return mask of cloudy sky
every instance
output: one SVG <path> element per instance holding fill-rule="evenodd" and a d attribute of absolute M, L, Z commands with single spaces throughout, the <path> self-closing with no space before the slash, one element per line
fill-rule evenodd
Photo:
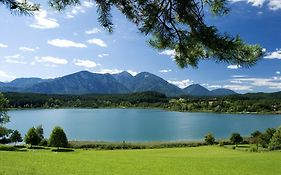
<path fill-rule="evenodd" d="M 43 4 L 41 11 L 32 16 L 14 16 L 2 5 L 0 13 L 1 18 L 0 23 L 1 28 L 0 37 L 0 81 L 5 82 L 20 77 L 34 77 L 49 78 L 61 76 L 83 70 L 101 73 L 117 73 L 125 70 L 134 75 L 139 72 L 147 71 L 155 74 L 182 88 L 194 83 L 199 83 L 210 89 L 225 87 L 241 93 L 262 91 L 269 92 L 281 90 L 281 0 L 230 0 L 231 13 L 224 17 L 207 16 L 207 24 L 217 25 L 221 32 L 227 32 L 234 36 L 238 34 L 248 43 L 253 44 L 257 43 L 267 50 L 266 56 L 253 67 L 248 69 L 242 68 L 238 65 L 228 65 L 224 63 L 216 63 L 212 61 L 202 61 L 196 69 L 190 67 L 183 69 L 178 68 L 172 57 L 173 51 L 168 50 L 161 52 L 152 49 L 147 43 L 148 38 L 139 33 L 134 25 L 129 22 L 118 12 L 113 11 L 113 18 L 115 29 L 113 34 L 109 34 L 98 25 L 95 5 L 90 1 L 83 1 L 81 6 L 72 8 L 60 13 L 50 9 L 47 5 Z"/>

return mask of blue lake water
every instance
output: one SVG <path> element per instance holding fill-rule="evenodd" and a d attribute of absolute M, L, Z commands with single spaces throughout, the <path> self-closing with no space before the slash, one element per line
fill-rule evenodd
<path fill-rule="evenodd" d="M 264 131 L 267 127 L 277 127 L 281 125 L 281 115 L 262 115 L 228 114 L 202 113 L 176 112 L 167 111 L 155 109 L 41 109 L 35 110 L 13 110 L 8 112 L 11 117 L 11 121 L 7 126 L 13 129 L 18 129 L 24 135 L 30 127 L 42 124 L 45 132 L 45 136 L 48 137 L 51 131 L 54 126 L 61 126 L 65 131 L 69 140 L 107 141 L 164 141 L 187 140 L 200 140 L 209 132 L 213 133 L 216 138 L 228 138 L 232 132 L 238 132 L 245 136 L 256 130 Z"/>

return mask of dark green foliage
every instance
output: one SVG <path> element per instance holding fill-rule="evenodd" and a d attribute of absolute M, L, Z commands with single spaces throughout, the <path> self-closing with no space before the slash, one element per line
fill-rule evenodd
<path fill-rule="evenodd" d="M 264 148 L 268 147 L 269 144 L 271 139 L 276 131 L 276 129 L 274 128 L 269 128 L 264 132 L 266 133 L 263 133 L 261 137 L 262 141 L 261 143 Z"/>
<path fill-rule="evenodd" d="M 256 144 L 256 148 L 258 151 L 259 144 L 262 144 L 262 140 L 263 142 L 262 137 L 262 133 L 260 131 L 256 131 L 252 133 L 251 132 L 250 143 Z"/>
<path fill-rule="evenodd" d="M 16 147 L 8 145 L 1 145 L 0 143 L 0 151 L 15 151 L 18 149 Z"/>
<path fill-rule="evenodd" d="M 38 145 L 40 142 L 40 138 L 36 132 L 36 130 L 33 126 L 32 128 L 30 128 L 25 136 L 24 140 L 26 144 L 30 144 L 32 148 L 32 145 Z"/>
<path fill-rule="evenodd" d="M 10 118 L 7 113 L 8 109 L 8 107 L 9 101 L 5 98 L 4 97 L 4 96 L 1 92 L 0 94 L 0 126 L 2 126 L 9 122 L 10 120 Z"/>
<path fill-rule="evenodd" d="M 58 127 L 54 127 L 50 136 L 49 143 L 50 146 L 54 147 L 58 147 L 59 150 L 59 147 L 67 147 L 68 145 L 68 141 L 65 133 L 62 128 L 57 126 Z"/>
<path fill-rule="evenodd" d="M 269 148 L 271 150 L 276 150 L 281 149 L 281 127 L 279 127 L 273 135 L 270 141 Z"/>
<path fill-rule="evenodd" d="M 208 133 L 204 138 L 207 145 L 213 145 L 215 143 L 215 139 L 214 136 L 210 133 Z"/>
<path fill-rule="evenodd" d="M 53 149 L 50 151 L 55 152 L 74 152 L 74 150 L 72 149 L 66 148 L 68 149 L 64 148 L 65 149 L 59 148 L 61 149 Z"/>
<path fill-rule="evenodd" d="M 42 139 L 39 144 L 39 146 L 47 146 L 48 144 L 48 140 L 46 139 Z"/>
<path fill-rule="evenodd" d="M 243 137 L 238 133 L 233 133 L 230 138 L 230 141 L 237 146 L 237 145 L 243 141 Z"/>
<path fill-rule="evenodd" d="M 18 142 L 22 142 L 23 140 L 21 136 L 21 135 L 18 130 L 14 130 L 10 137 L 10 141 L 16 144 Z"/>
<path fill-rule="evenodd" d="M 10 133 L 11 134 L 13 130 L 7 128 L 2 126 L 0 126 L 0 144 L 6 144 L 11 142 L 9 138 Z"/>
<path fill-rule="evenodd" d="M 151 149 L 170 148 L 189 147 L 196 147 L 204 145 L 206 145 L 205 143 L 201 142 L 170 142 L 164 143 L 166 142 L 161 142 L 149 143 L 151 142 L 143 143 L 130 143 L 110 142 L 92 142 L 74 141 L 70 141 L 69 146 L 70 148 L 81 149 L 90 149 L 105 150 L 109 150 L 128 149 Z"/>
<path fill-rule="evenodd" d="M 6 6 L 11 12 L 12 13 L 17 14 L 21 14 L 30 15 L 34 13 L 32 12 L 38 11 L 40 6 L 38 5 L 40 4 L 33 4 L 28 1 L 24 1 L 10 0 L 0 0 L 0 4 L 2 4 Z"/>
<path fill-rule="evenodd" d="M 127 94 L 111 95 L 100 95 L 96 94 L 80 95 L 57 95 L 35 94 L 13 93 L 5 93 L 7 97 L 10 101 L 10 107 L 19 108 L 37 108 L 42 107 L 46 108 L 63 107 L 89 107 L 93 108 L 112 107 L 159 107 L 163 104 L 167 103 L 168 101 L 167 97 L 163 94 L 155 92 L 144 92 L 140 93 Z"/>
<path fill-rule="evenodd" d="M 40 139 L 40 143 L 42 139 L 43 141 L 44 137 L 44 131 L 42 125 L 40 125 L 36 127 L 36 132 Z"/>
<path fill-rule="evenodd" d="M 68 6 L 75 6 L 80 4 L 80 1 L 78 0 L 49 0 L 49 5 L 59 11 L 63 10 L 64 9 Z"/>
<path fill-rule="evenodd" d="M 0 143 L 7 144 L 5 143 L 10 143 L 10 140 L 8 138 L 9 136 L 12 132 L 12 130 L 5 127 L 4 125 L 8 123 L 10 120 L 10 118 L 7 112 L 8 110 L 9 102 L 4 96 L 1 92 L 0 94 Z"/>
<path fill-rule="evenodd" d="M 68 107 L 73 108 L 77 107 L 82 108 L 118 108 L 122 107 L 131 108 L 159 108 L 176 111 L 190 111 L 230 113 L 260 113 L 281 114 L 281 92 L 277 93 L 258 94 L 248 94 L 217 97 L 200 97 L 184 96 L 172 98 L 156 92 L 143 92 L 141 93 L 106 95 L 97 94 L 77 95 L 50 95 L 42 94 L 20 93 L 4 93 L 9 102 L 8 107 L 15 108 L 63 108 Z"/>

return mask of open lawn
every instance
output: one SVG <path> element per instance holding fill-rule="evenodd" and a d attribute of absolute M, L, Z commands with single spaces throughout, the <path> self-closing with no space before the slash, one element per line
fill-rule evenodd
<path fill-rule="evenodd" d="M 56 153 L 49 150 L 33 150 L 26 152 L 12 152 L 0 151 L 0 175 L 63 175 L 150 175 L 154 174 L 161 175 L 224 175 L 277 175 L 281 174 L 281 152 L 270 152 L 258 153 L 239 151 L 216 146 L 201 146 L 203 147 L 187 148 L 157 149 L 137 150 L 121 150 L 107 151 L 85 150 L 76 150 L 73 152 L 62 152 Z"/>

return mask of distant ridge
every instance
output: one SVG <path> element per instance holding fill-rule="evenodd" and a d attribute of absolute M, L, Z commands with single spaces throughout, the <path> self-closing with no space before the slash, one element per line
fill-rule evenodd
<path fill-rule="evenodd" d="M 184 94 L 195 96 L 211 96 L 211 91 L 210 91 L 204 87 L 198 84 L 193 84 L 189 86 L 183 89 L 183 91 L 186 93 Z"/>
<path fill-rule="evenodd" d="M 170 96 L 190 95 L 191 96 L 220 96 L 238 94 L 232 90 L 226 89 L 217 89 L 210 91 L 204 87 L 198 84 L 194 84 L 182 89 L 155 75 L 151 73 L 147 72 L 142 72 L 134 76 L 129 73 L 125 71 L 117 74 L 102 74 L 94 73 L 87 71 L 82 71 L 75 73 L 71 74 L 61 77 L 52 79 L 30 78 L 19 78 L 7 83 L 0 82 L 0 92 L 29 92 L 34 93 L 57 94 L 121 94 L 137 92 L 154 91 Z"/>

